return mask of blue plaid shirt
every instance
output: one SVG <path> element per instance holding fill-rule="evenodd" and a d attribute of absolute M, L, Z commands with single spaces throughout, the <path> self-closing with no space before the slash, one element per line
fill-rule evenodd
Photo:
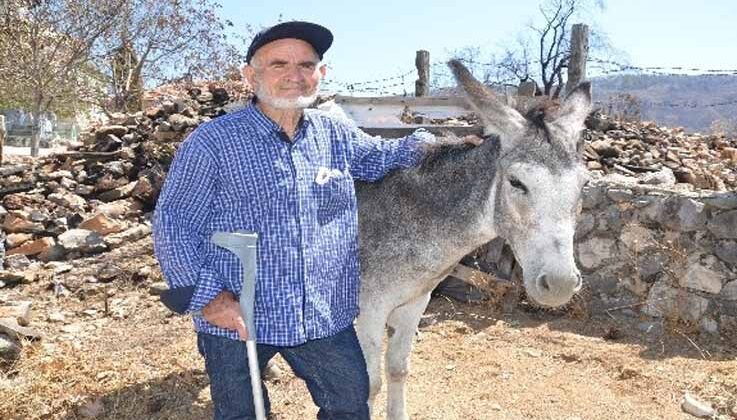
<path fill-rule="evenodd" d="M 376 181 L 391 170 L 416 165 L 422 156 L 418 143 L 433 140 L 433 135 L 422 130 L 402 139 L 386 140 L 375 138 L 321 111 L 307 109 L 291 143 L 279 126 L 252 104 L 244 109 L 201 125 L 179 148 L 159 198 L 154 217 L 154 247 L 163 273 L 171 288 L 196 286 L 187 312 L 197 312 L 222 291 L 228 290 L 239 296 L 243 272 L 238 259 L 233 253 L 210 243 L 212 232 L 250 231 L 259 233 L 256 282 L 255 321 L 257 342 L 289 347 L 332 335 L 351 325 L 358 312 L 359 272 L 357 233 L 357 207 L 353 179 Z M 194 315 L 195 328 L 201 332 L 237 339 L 237 332 L 216 327 L 199 315 Z"/>

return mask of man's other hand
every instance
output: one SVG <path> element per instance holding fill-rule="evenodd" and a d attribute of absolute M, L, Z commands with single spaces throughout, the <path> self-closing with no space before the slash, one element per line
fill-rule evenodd
<path fill-rule="evenodd" d="M 205 319 L 210 323 L 218 327 L 237 331 L 242 341 L 247 340 L 248 334 L 245 323 L 240 311 L 239 302 L 231 292 L 224 291 L 219 294 L 203 308 L 202 313 Z"/>

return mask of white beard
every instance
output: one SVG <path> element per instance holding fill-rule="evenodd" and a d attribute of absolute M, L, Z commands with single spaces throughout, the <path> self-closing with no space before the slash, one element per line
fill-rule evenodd
<path fill-rule="evenodd" d="M 259 83 L 255 90 L 255 95 L 258 99 L 258 100 L 271 107 L 282 110 L 289 110 L 309 108 L 317 99 L 317 88 L 312 95 L 306 96 L 299 96 L 295 98 L 280 98 L 270 95 Z"/>

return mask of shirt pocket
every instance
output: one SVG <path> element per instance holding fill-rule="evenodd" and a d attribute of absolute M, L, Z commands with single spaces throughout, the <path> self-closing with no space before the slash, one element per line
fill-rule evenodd
<path fill-rule="evenodd" d="M 347 170 L 343 171 L 336 169 L 329 170 L 325 173 L 318 173 L 316 180 L 314 182 L 314 191 L 317 201 L 317 221 L 322 225 L 328 224 L 343 214 L 349 209 L 353 192 L 353 180 L 350 174 Z"/>

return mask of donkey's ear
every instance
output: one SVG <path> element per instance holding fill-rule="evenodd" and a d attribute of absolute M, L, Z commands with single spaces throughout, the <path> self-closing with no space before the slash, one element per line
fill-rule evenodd
<path fill-rule="evenodd" d="M 559 110 L 555 123 L 570 133 L 579 132 L 584 128 L 584 122 L 591 110 L 592 104 L 591 83 L 587 81 L 580 84 L 566 96 Z"/>
<path fill-rule="evenodd" d="M 486 86 L 473 77 L 469 70 L 458 60 L 454 60 L 448 61 L 448 65 L 452 71 L 459 85 L 465 92 L 471 106 L 478 114 L 485 126 L 485 134 L 496 134 L 502 137 L 515 137 L 510 135 L 516 133 L 524 127 L 525 121 L 524 117 L 515 110 L 499 101 L 495 94 Z"/>

